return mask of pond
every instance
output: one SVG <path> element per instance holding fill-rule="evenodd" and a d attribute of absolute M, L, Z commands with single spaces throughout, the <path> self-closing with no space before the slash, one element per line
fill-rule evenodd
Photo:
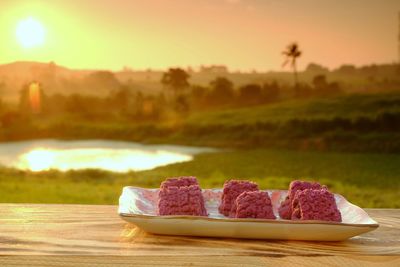
<path fill-rule="evenodd" d="M 212 148 L 193 147 L 172 145 L 151 145 L 129 142 L 101 140 L 68 141 L 58 140 L 39 140 L 16 142 L 10 142 L 0 143 L 0 165 L 8 167 L 12 167 L 24 170 L 39 171 L 54 169 L 63 171 L 93 168 L 119 172 L 147 170 L 174 163 L 183 162 L 192 160 L 194 155 L 199 153 L 214 152 Z"/>

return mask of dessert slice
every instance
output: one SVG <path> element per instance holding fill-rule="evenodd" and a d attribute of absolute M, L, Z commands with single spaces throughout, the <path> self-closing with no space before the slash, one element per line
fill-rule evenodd
<path fill-rule="evenodd" d="M 207 212 L 205 208 L 204 200 L 201 189 L 195 177 L 182 177 L 180 178 L 174 178 L 168 179 L 162 183 L 160 189 L 159 193 L 158 206 L 158 211 L 159 215 L 184 215 L 203 216 L 207 216 Z"/>
<path fill-rule="evenodd" d="M 163 188 L 171 186 L 178 186 L 176 187 L 195 185 L 199 185 L 198 181 L 197 181 L 196 177 L 190 176 L 182 176 L 184 177 L 168 178 L 162 182 L 160 187 Z"/>
<path fill-rule="evenodd" d="M 297 191 L 301 191 L 307 189 L 317 189 L 326 188 L 325 186 L 321 186 L 319 183 L 315 182 L 309 182 L 296 180 L 291 182 L 289 188 L 288 193 L 285 199 L 281 204 L 278 210 L 279 214 L 282 219 L 291 219 L 292 215 L 292 202 Z"/>
<path fill-rule="evenodd" d="M 234 217 L 236 212 L 234 205 L 236 199 L 241 193 L 249 191 L 258 191 L 258 185 L 254 182 L 243 180 L 229 180 L 224 183 L 223 191 L 219 208 L 219 212 L 224 215 Z"/>
<path fill-rule="evenodd" d="M 259 191 L 248 191 L 244 192 L 238 196 L 235 202 L 236 211 L 235 212 L 235 218 L 248 218 L 269 219 L 276 219 L 275 215 L 274 215 L 272 207 L 271 200 L 267 192 Z"/>
<path fill-rule="evenodd" d="M 291 217 L 292 220 L 317 220 L 342 222 L 341 214 L 337 207 L 335 199 L 333 194 L 324 188 L 325 189 L 306 189 L 301 191 L 297 191 L 294 197 L 292 205 L 292 209 L 293 211 Z"/>

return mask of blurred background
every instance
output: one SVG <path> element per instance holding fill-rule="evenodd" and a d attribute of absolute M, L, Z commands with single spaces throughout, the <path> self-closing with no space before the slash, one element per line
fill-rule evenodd
<path fill-rule="evenodd" d="M 361 207 L 400 208 L 400 0 L 356 0 L 341 1 L 293 0 L 199 0 L 189 1 L 177 0 L 121 1 L 114 0 L 56 1 L 0 0 L 0 202 L 116 204 L 123 186 L 157 187 L 167 176 L 196 175 L 203 187 L 221 187 L 226 179 L 241 178 L 257 181 L 262 188 L 286 189 L 292 179 L 318 180 Z"/>

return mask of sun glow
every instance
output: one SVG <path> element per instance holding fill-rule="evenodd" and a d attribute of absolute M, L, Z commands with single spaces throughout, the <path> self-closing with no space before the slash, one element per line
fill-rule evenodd
<path fill-rule="evenodd" d="M 16 34 L 17 40 L 20 45 L 25 48 L 30 48 L 43 45 L 45 41 L 45 30 L 42 24 L 37 20 L 31 17 L 28 18 L 20 21 L 17 26 L 16 30 Z"/>
<path fill-rule="evenodd" d="M 43 171 L 53 169 L 57 169 L 62 171 L 66 171 L 72 169 L 88 169 L 88 168 L 109 170 L 117 172 L 125 172 L 131 170 L 140 171 L 179 162 L 183 162 L 191 160 L 193 156 L 186 154 L 164 150 L 146 151 L 138 149 L 121 149 L 99 148 L 93 148 L 59 149 L 42 147 L 38 147 L 21 154 L 12 166 L 22 169 L 27 169 L 33 171 Z"/>
<path fill-rule="evenodd" d="M 22 156 L 23 164 L 26 168 L 31 170 L 34 171 L 41 171 L 48 170 L 51 168 L 54 163 L 55 159 L 55 155 L 53 151 L 48 149 L 40 148 L 39 149 L 30 151 L 30 152 Z"/>
<path fill-rule="evenodd" d="M 41 107 L 41 102 L 40 87 L 39 83 L 35 82 L 34 82 L 30 84 L 29 89 L 29 96 L 31 108 L 33 113 L 40 113 Z"/>

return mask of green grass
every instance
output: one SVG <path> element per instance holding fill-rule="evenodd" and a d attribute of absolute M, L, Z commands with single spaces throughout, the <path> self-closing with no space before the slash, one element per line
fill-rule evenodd
<path fill-rule="evenodd" d="M 261 188 L 276 188 L 285 189 L 291 180 L 300 178 L 320 181 L 328 185 L 332 191 L 342 194 L 350 201 L 363 207 L 378 208 L 400 208 L 400 155 L 390 154 L 368 154 L 321 152 L 312 152 L 281 150 L 254 149 L 252 150 L 239 150 L 197 155 L 193 161 L 166 166 L 147 171 L 125 173 L 121 174 L 96 170 L 72 171 L 65 172 L 51 171 L 36 173 L 20 171 L 13 169 L 0 168 L 0 202 L 17 203 L 73 203 L 96 204 L 117 204 L 122 187 L 128 185 L 133 185 L 145 187 L 158 187 L 160 182 L 166 177 L 184 175 L 194 175 L 198 177 L 203 188 L 216 187 L 221 187 L 225 179 L 233 178 L 247 178 L 258 182 Z"/>
<path fill-rule="evenodd" d="M 221 187 L 225 179 L 233 178 L 246 178 L 256 180 L 262 188 L 286 188 L 291 180 L 299 178 L 317 180 L 326 184 L 334 191 L 343 195 L 355 204 L 365 207 L 377 207 L 400 208 L 400 128 L 395 128 L 400 117 L 400 93 L 387 93 L 373 95 L 345 95 L 333 98 L 289 101 L 268 105 L 234 109 L 194 112 L 190 116 L 161 121 L 136 122 L 117 116 L 118 120 L 111 116 L 96 115 L 98 119 L 77 115 L 61 115 L 33 117 L 0 132 L 0 140 L 44 138 L 87 139 L 108 139 L 125 140 L 154 143 L 173 143 L 222 147 L 245 147 L 249 150 L 238 150 L 199 155 L 191 162 L 171 165 L 148 171 L 121 174 L 94 170 L 61 172 L 57 171 L 49 171 L 40 173 L 24 172 L 13 169 L 0 168 L 0 202 L 71 203 L 116 204 L 122 187 L 126 185 L 134 185 L 148 187 L 157 187 L 166 176 L 193 175 L 198 177 L 203 187 Z M 366 151 L 392 152 L 397 154 L 384 154 L 370 153 Z M 288 148 L 297 150 L 278 150 L 271 147 Z M 382 119 L 382 114 L 396 115 Z M 329 152 L 327 151 L 347 151 L 347 153 Z M 361 123 L 351 124 L 361 118 Z M 337 119 L 347 120 L 348 124 Z M 293 120 L 301 120 L 293 124 Z M 365 152 L 359 154 L 353 151 Z"/>
<path fill-rule="evenodd" d="M 252 124 L 270 122 L 274 123 L 279 122 L 285 122 L 294 119 L 302 119 L 313 120 L 317 119 L 330 120 L 336 117 L 354 119 L 361 116 L 369 118 L 374 118 L 379 114 L 383 112 L 400 112 L 400 94 L 396 92 L 394 93 L 370 94 L 358 94 L 344 95 L 337 97 L 286 101 L 274 104 L 227 110 L 196 113 L 188 118 L 187 124 L 193 124 L 198 126 L 213 125 L 221 125 L 230 126 Z"/>
<path fill-rule="evenodd" d="M 0 141 L 35 139 L 42 138 L 77 139 L 106 139 L 123 140 L 153 143 L 176 143 L 190 145 L 198 145 L 224 147 L 243 147 L 250 148 L 254 147 L 299 149 L 306 146 L 310 149 L 324 150 L 378 152 L 400 152 L 400 92 L 391 93 L 342 95 L 337 97 L 325 98 L 299 99 L 264 105 L 222 110 L 194 111 L 187 116 L 174 115 L 160 120 L 137 120 L 123 116 L 116 112 L 109 111 L 79 114 L 47 114 L 29 117 L 22 117 L 0 131 Z"/>
<path fill-rule="evenodd" d="M 149 143 L 170 143 L 203 146 L 254 148 L 252 147 L 322 150 L 338 151 L 400 153 L 400 92 L 391 93 L 342 95 L 337 97 L 327 98 L 300 99 L 258 106 L 220 110 L 194 111 L 187 116 L 174 115 L 160 120 L 136 120 L 112 112 L 80 114 L 49 114 L 25 118 L 0 131 L 0 141 L 46 138 L 73 139 L 108 139 L 134 141 Z"/>

